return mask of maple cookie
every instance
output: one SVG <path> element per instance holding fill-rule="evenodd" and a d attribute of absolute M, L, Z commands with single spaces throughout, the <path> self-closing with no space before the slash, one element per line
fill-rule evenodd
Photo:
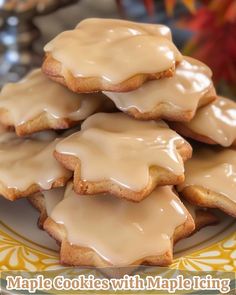
<path fill-rule="evenodd" d="M 175 65 L 182 60 L 182 56 L 173 43 L 169 28 L 163 25 L 144 24 L 121 20 L 92 18 L 84 20 L 73 30 L 63 32 L 46 45 L 44 49 L 46 54 L 42 69 L 50 78 L 66 86 L 74 92 L 90 92 L 103 90 L 120 92 L 133 90 L 139 87 L 147 80 L 154 80 L 166 77 L 172 76 L 175 69 Z"/>
<path fill-rule="evenodd" d="M 211 102 L 216 98 L 215 90 L 211 79 L 212 73 L 208 67 L 195 59 L 184 56 L 184 60 L 179 64 L 173 77 L 147 82 L 137 89 L 126 93 L 110 92 L 104 92 L 116 105 L 118 109 L 125 112 L 138 119 L 148 120 L 153 119 L 160 119 L 160 118 L 172 121 L 190 121 L 198 108 Z"/>
<path fill-rule="evenodd" d="M 184 167 L 183 162 L 191 157 L 192 150 L 190 145 L 181 137 L 167 126 L 164 122 L 148 121 L 138 121 L 122 113 L 114 113 L 110 114 L 102 113 L 97 113 L 84 121 L 81 126 L 81 131 L 75 133 L 59 142 L 56 147 L 55 155 L 56 159 L 60 162 L 68 169 L 74 171 L 74 183 L 75 191 L 80 194 L 95 194 L 108 192 L 122 198 L 138 202 L 147 197 L 156 186 L 181 183 L 184 179 Z"/>
<path fill-rule="evenodd" d="M 189 235 L 194 229 L 194 224 L 193 219 L 170 186 L 160 187 L 153 191 L 150 197 L 139 203 L 129 202 L 114 197 L 114 196 L 107 194 L 98 197 L 92 196 L 77 196 L 70 185 L 71 189 L 67 191 L 63 200 L 54 207 L 44 224 L 44 229 L 61 244 L 60 259 L 63 264 L 79 266 L 81 265 L 101 267 L 108 266 L 124 266 L 145 264 L 156 265 L 168 265 L 172 262 L 173 252 L 173 243 Z M 88 215 L 90 218 L 83 218 Z"/>
<path fill-rule="evenodd" d="M 236 146 L 236 103 L 230 99 L 219 96 L 214 102 L 198 110 L 196 115 L 190 122 L 186 123 L 172 123 L 171 125 L 176 131 L 184 136 L 189 137 L 201 142 L 214 145 L 218 144 L 225 147 Z"/>
<path fill-rule="evenodd" d="M 72 184 L 68 183 L 66 187 L 66 194 L 65 191 L 65 187 L 61 188 L 57 188 L 47 191 L 40 192 L 33 195 L 27 198 L 31 205 L 39 211 L 40 215 L 39 214 L 38 224 L 39 228 L 43 228 L 43 225 L 45 221 L 50 215 L 53 210 L 56 206 L 56 205 L 60 203 L 64 197 L 68 197 L 70 195 Z M 202 208 L 194 205 L 184 200 L 183 203 L 186 208 L 191 215 L 194 221 L 195 225 L 195 229 L 193 233 L 207 226 L 212 225 L 219 223 L 219 218 L 211 211 L 206 208 Z"/>
<path fill-rule="evenodd" d="M 14 126 L 16 131 L 17 135 L 25 135 L 47 129 L 65 129 L 77 124 L 99 109 L 101 111 L 102 106 L 107 99 L 102 93 L 92 94 L 76 94 L 70 91 L 66 88 L 50 80 L 38 69 L 33 71 L 21 81 L 17 83 L 10 83 L 4 86 L 0 94 L 0 122 L 7 126 Z"/>
<path fill-rule="evenodd" d="M 236 218 L 236 150 L 228 148 L 229 149 L 197 147 L 193 154 L 193 158 L 186 162 L 185 169 L 185 181 L 177 187 L 178 190 L 181 195 L 190 202 L 198 206 L 220 209 Z"/>
<path fill-rule="evenodd" d="M 0 135 L 0 194 L 6 198 L 12 201 L 22 197 L 28 196 L 41 190 L 48 190 L 55 187 L 63 187 L 71 176 L 71 172 L 67 170 L 54 159 L 53 154 L 56 145 L 60 140 L 56 138 L 56 134 L 52 132 L 47 132 L 35 135 L 29 138 L 22 138 L 16 137 L 15 133 L 11 132 L 2 132 Z"/>

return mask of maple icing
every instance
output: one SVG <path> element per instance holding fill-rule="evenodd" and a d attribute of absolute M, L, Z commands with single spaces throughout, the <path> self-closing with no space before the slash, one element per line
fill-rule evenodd
<path fill-rule="evenodd" d="M 212 191 L 223 195 L 236 203 L 236 149 L 230 149 L 202 148 L 198 147 L 195 151 L 192 158 L 185 163 L 185 179 L 184 183 L 178 186 L 179 191 L 183 190 L 186 186 L 199 186 L 208 189 Z"/>
<path fill-rule="evenodd" d="M 81 126 L 81 131 L 75 133 L 58 143 L 56 147 L 56 152 L 67 155 L 72 155 L 80 160 L 81 180 L 96 181 L 110 180 L 120 185 L 135 191 L 139 191 L 145 188 L 149 180 L 149 169 L 153 166 L 163 167 L 175 175 L 181 175 L 185 172 L 182 158 L 179 153 L 179 149 L 186 143 L 182 137 L 172 130 L 162 121 L 138 121 L 122 113 L 114 113 L 110 114 L 104 113 L 98 113 L 85 120 Z"/>
<path fill-rule="evenodd" d="M 19 138 L 12 132 L 2 132 L 0 135 L 0 181 L 8 188 L 14 188 L 23 191 L 27 189 L 34 184 L 38 184 L 43 189 L 50 189 L 54 181 L 62 177 L 69 177 L 71 173 L 60 165 L 53 156 L 53 154 L 56 144 L 60 141 L 53 132 L 46 132 L 35 135 L 29 138 Z"/>
<path fill-rule="evenodd" d="M 194 111 L 198 108 L 199 101 L 207 92 L 212 87 L 213 87 L 211 78 L 212 74 L 211 70 L 207 66 L 193 58 L 184 57 L 184 60 L 179 64 L 173 77 L 150 81 L 144 84 L 139 88 L 133 91 L 120 93 L 116 92 L 110 92 L 104 91 L 103 93 L 113 100 L 116 105 L 120 110 L 125 111 L 135 107 L 140 113 L 151 112 L 159 105 L 163 103 L 169 104 L 173 108 L 177 110 L 188 111 Z"/>
<path fill-rule="evenodd" d="M 24 79 L 17 83 L 9 83 L 4 86 L 0 94 L 0 109 L 4 109 L 7 110 L 14 125 L 20 125 L 32 119 L 45 112 L 52 118 L 57 119 L 61 119 L 65 118 L 77 121 L 83 120 L 96 111 L 101 106 L 105 99 L 104 95 L 100 93 L 86 94 L 75 94 L 59 84 L 52 81 L 43 74 L 40 69 L 36 69 L 29 74 Z"/>
<path fill-rule="evenodd" d="M 222 97 L 218 97 L 216 101 L 204 107 L 199 109 L 195 117 L 189 122 L 184 124 L 191 130 L 199 134 L 207 137 L 219 144 L 226 147 L 231 146 L 236 140 L 236 103 L 229 99 Z"/>
<path fill-rule="evenodd" d="M 182 57 L 180 53 L 172 42 L 169 28 L 163 25 L 144 24 L 121 20 L 91 18 L 82 20 L 74 30 L 66 31 L 61 33 L 43 48 L 46 52 L 51 54 L 53 58 L 60 62 L 64 68 L 68 70 L 76 77 L 100 77 L 114 84 L 117 84 L 138 74 L 143 74 L 158 73 L 169 69 L 175 65 L 176 61 L 181 61 Z"/>
<path fill-rule="evenodd" d="M 176 195 L 173 192 L 171 186 L 158 187 L 149 197 L 139 203 L 134 203 L 119 199 L 107 194 L 98 197 L 90 196 L 81 196 L 77 195 L 71 190 L 67 192 L 66 196 L 51 212 L 50 217 L 56 222 L 65 226 L 68 240 L 71 244 L 90 248 L 97 252 L 101 257 L 113 265 L 120 266 L 128 265 L 140 259 L 150 256 L 161 255 L 168 251 L 172 251 L 172 239 L 176 228 L 186 222 L 187 218 L 187 211 Z"/>

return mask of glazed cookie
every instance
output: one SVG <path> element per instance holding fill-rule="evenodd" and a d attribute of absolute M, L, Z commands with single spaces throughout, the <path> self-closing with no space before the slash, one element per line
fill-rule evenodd
<path fill-rule="evenodd" d="M 39 69 L 32 72 L 21 81 L 17 83 L 10 83 L 4 86 L 0 94 L 0 122 L 7 126 L 12 126 L 15 128 L 17 135 L 25 135 L 47 129 L 65 129 L 77 124 L 99 109 L 101 112 L 102 106 L 106 101 L 105 95 L 100 93 L 94 94 L 76 94 L 70 91 L 66 88 L 50 80 Z"/>
<path fill-rule="evenodd" d="M 173 77 L 148 82 L 144 84 L 136 90 L 124 93 L 112 92 L 104 92 L 116 105 L 118 109 L 125 112 L 138 119 L 148 120 L 153 119 L 160 119 L 160 118 L 172 121 L 190 121 L 198 108 L 211 102 L 216 98 L 215 90 L 211 78 L 213 73 L 206 65 L 195 59 L 184 56 L 184 60 L 177 66 L 176 72 Z"/>
<path fill-rule="evenodd" d="M 32 205 L 32 206 L 38 210 L 40 214 L 39 216 L 38 223 L 39 228 L 43 228 L 43 225 L 45 221 L 50 215 L 53 210 L 56 206 L 58 204 L 62 201 L 63 197 L 70 195 L 72 186 L 72 184 L 66 185 L 67 191 L 65 195 L 65 188 L 56 188 L 48 191 L 44 191 L 40 193 L 37 193 L 29 197 L 28 196 L 28 200 Z M 191 215 L 194 221 L 195 225 L 195 230 L 193 233 L 207 226 L 216 224 L 219 222 L 219 218 L 212 212 L 206 208 L 202 208 L 191 204 L 185 200 L 183 200 L 183 204 Z"/>
<path fill-rule="evenodd" d="M 48 190 L 52 188 L 65 186 L 65 184 L 71 176 L 71 172 L 67 170 L 58 163 L 52 155 L 56 145 L 60 140 L 56 138 L 56 134 L 52 132 L 47 132 L 35 135 L 29 138 L 19 138 L 12 132 L 2 132 L 0 135 L 0 194 L 6 198 L 12 201 L 22 197 L 28 196 L 41 190 Z"/>
<path fill-rule="evenodd" d="M 44 50 L 46 54 L 42 69 L 50 78 L 66 86 L 74 92 L 91 92 L 103 90 L 123 92 L 135 89 L 142 85 L 146 80 L 154 80 L 166 77 L 172 76 L 175 69 L 175 65 L 182 60 L 182 56 L 173 43 L 169 28 L 163 25 L 144 24 L 121 20 L 103 19 L 96 18 L 83 20 L 74 30 L 63 32 L 45 46 Z"/>
<path fill-rule="evenodd" d="M 85 120 L 81 126 L 81 130 L 64 139 L 56 145 L 55 157 L 60 162 L 68 169 L 74 171 L 74 183 L 75 191 L 80 194 L 95 194 L 108 192 L 121 198 L 125 198 L 129 200 L 139 202 L 150 194 L 156 186 L 181 183 L 184 179 L 184 167 L 183 162 L 191 157 L 192 148 L 185 140 L 172 130 L 162 121 L 138 121 L 122 113 L 114 113 L 110 114 L 98 113 Z"/>
<path fill-rule="evenodd" d="M 98 197 L 92 196 L 80 196 L 76 195 L 72 188 L 66 192 L 65 197 L 51 212 L 44 224 L 44 229 L 54 238 L 61 243 L 60 259 L 63 264 L 78 266 L 82 265 L 99 267 L 110 266 L 125 266 L 145 264 L 162 266 L 171 264 L 173 253 L 173 243 L 189 235 L 194 229 L 194 223 L 191 216 L 183 205 L 170 186 L 167 186 L 158 188 L 151 193 L 150 197 L 139 203 L 128 202 L 106 194 Z M 90 218 L 83 218 L 88 215 Z"/>
<path fill-rule="evenodd" d="M 193 154 L 193 158 L 186 162 L 185 168 L 186 170 L 184 183 L 179 185 L 177 188 L 181 195 L 192 204 L 199 206 L 213 208 L 217 208 L 232 216 L 236 217 L 236 149 L 226 149 L 201 147 L 197 147 Z"/>
<path fill-rule="evenodd" d="M 222 97 L 218 97 L 214 102 L 198 110 L 196 115 L 190 122 L 186 123 L 172 123 L 171 125 L 176 131 L 184 136 L 189 137 L 201 142 L 214 145 L 218 144 L 225 147 L 236 146 L 236 103 L 230 99 Z"/>

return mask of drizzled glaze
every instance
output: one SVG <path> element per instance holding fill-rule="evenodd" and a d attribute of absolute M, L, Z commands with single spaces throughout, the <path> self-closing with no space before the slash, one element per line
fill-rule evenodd
<path fill-rule="evenodd" d="M 101 106 L 104 101 L 104 96 L 101 94 L 76 94 L 68 90 L 64 87 L 52 81 L 42 74 L 41 70 L 38 69 L 33 71 L 21 81 L 17 83 L 10 83 L 4 86 L 0 94 L 0 109 L 5 109 L 9 112 L 12 123 L 16 126 L 23 124 L 27 121 L 35 118 L 39 115 L 45 112 L 52 118 L 57 119 L 61 119 L 65 118 L 77 121 L 83 120 L 96 111 Z"/>
<path fill-rule="evenodd" d="M 79 159 L 81 164 L 81 180 L 94 181 L 110 180 L 124 187 L 129 188 L 134 191 L 140 191 L 148 184 L 149 176 L 149 167 L 156 166 L 162 167 L 170 171 L 176 175 L 182 175 L 184 171 L 183 161 L 178 149 L 185 143 L 184 139 L 172 130 L 163 122 L 148 121 L 144 122 L 135 120 L 121 113 L 106 114 L 104 113 L 98 113 L 85 120 L 81 127 L 81 131 L 75 133 L 61 141 L 56 147 L 56 151 L 62 154 L 72 155 Z"/>
<path fill-rule="evenodd" d="M 116 105 L 120 110 L 125 111 L 135 107 L 140 113 L 151 112 L 161 103 L 166 103 L 177 110 L 190 111 L 194 111 L 197 109 L 199 101 L 212 86 L 212 79 L 211 81 L 212 72 L 207 66 L 193 58 L 184 57 L 184 60 L 179 64 L 173 77 L 150 81 L 144 84 L 139 88 L 133 91 L 120 93 L 114 92 L 104 92 L 109 98 L 113 100 Z"/>
<path fill-rule="evenodd" d="M 236 144 L 236 103 L 229 99 L 223 97 L 219 97 L 216 101 L 198 110 L 196 116 L 189 122 L 184 124 L 191 130 L 201 135 L 203 135 L 211 139 L 217 143 L 221 145 L 226 147 L 231 146 L 235 142 Z"/>
<path fill-rule="evenodd" d="M 43 189 L 50 189 L 54 181 L 62 177 L 68 177 L 72 174 L 65 169 L 54 159 L 53 154 L 56 144 L 60 141 L 54 137 L 56 137 L 54 133 L 47 132 L 35 135 L 29 138 L 22 139 L 15 136 L 14 132 L 2 132 L 0 135 L 0 180 L 7 188 L 15 188 L 22 191 L 27 189 L 34 184 L 38 184 Z"/>
<path fill-rule="evenodd" d="M 165 186 L 157 189 L 146 199 L 139 203 L 133 203 L 118 199 L 110 195 L 103 195 L 98 197 L 90 196 L 80 196 L 75 194 L 72 190 L 67 193 L 67 197 L 52 210 L 50 217 L 56 222 L 65 226 L 67 234 L 68 241 L 72 244 L 90 248 L 97 252 L 101 257 L 113 265 L 120 266 L 128 265 L 140 259 L 150 256 L 157 255 L 161 255 L 168 251 L 172 251 L 172 240 L 175 229 L 186 221 L 187 217 L 187 211 L 176 195 L 172 191 L 171 186 Z"/>
<path fill-rule="evenodd" d="M 100 19 L 87 19 L 83 21 L 73 30 L 63 32 L 45 46 L 44 50 L 49 53 L 76 77 L 100 77 L 114 84 L 117 84 L 138 74 L 147 73 L 158 73 L 169 69 L 175 65 L 176 61 L 181 61 L 182 57 L 171 40 L 171 33 L 167 26 L 159 25 L 143 24 L 120 20 Z"/>
<path fill-rule="evenodd" d="M 236 149 L 212 149 L 202 148 L 198 147 L 194 153 L 193 158 L 186 162 L 185 167 L 185 182 L 177 187 L 180 192 L 185 187 L 193 185 L 198 186 L 209 189 L 217 193 L 222 194 L 231 200 L 236 202 Z"/>

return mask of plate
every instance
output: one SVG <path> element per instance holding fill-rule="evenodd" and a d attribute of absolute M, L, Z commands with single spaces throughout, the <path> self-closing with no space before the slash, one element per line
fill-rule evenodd
<path fill-rule="evenodd" d="M 16 270 L 39 271 L 56 269 L 63 267 L 59 264 L 58 247 L 54 240 L 49 237 L 46 232 L 38 229 L 37 224 L 38 214 L 25 198 L 15 202 L 10 202 L 2 198 L 0 200 L 0 270 Z M 203 229 L 189 238 L 181 241 L 175 246 L 175 259 L 170 268 L 175 269 L 203 271 L 209 271 L 213 270 L 220 271 L 236 271 L 236 220 L 217 211 L 221 220 L 220 224 L 216 226 L 210 226 Z"/>

